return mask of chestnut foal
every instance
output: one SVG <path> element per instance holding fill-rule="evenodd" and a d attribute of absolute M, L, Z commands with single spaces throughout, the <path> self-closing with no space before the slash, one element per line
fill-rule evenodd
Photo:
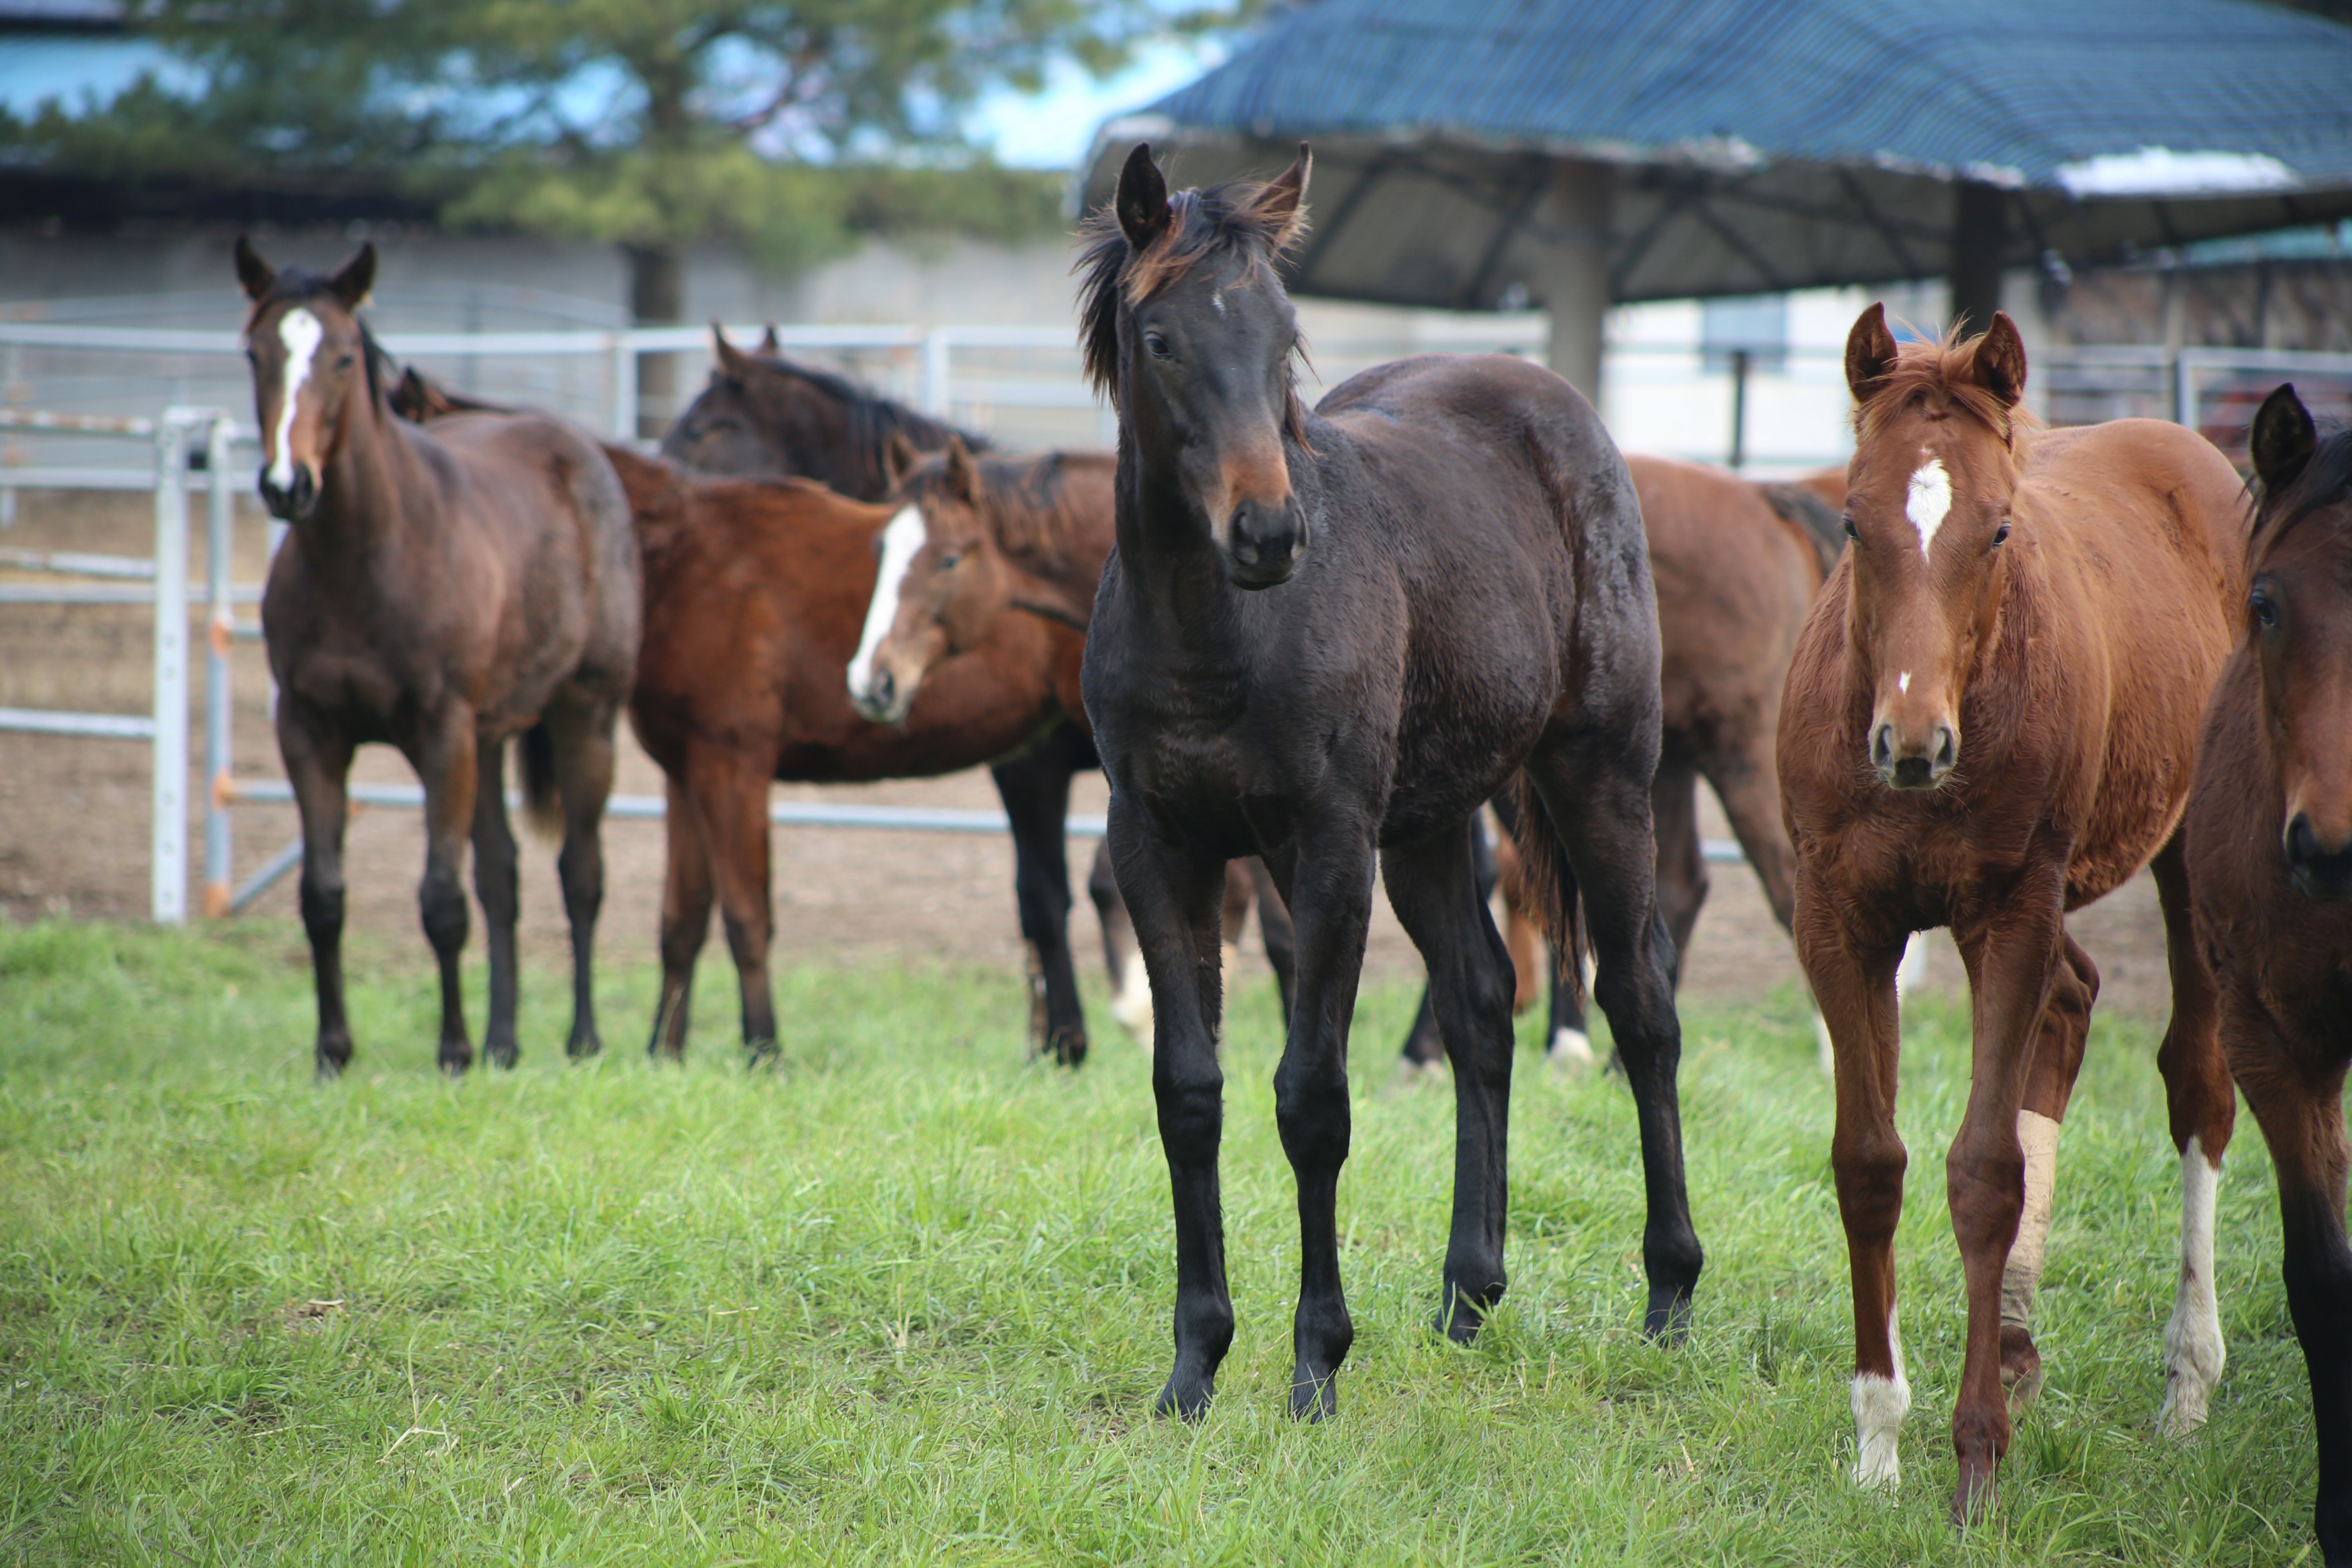
<path fill-rule="evenodd" d="M 1969 1102 L 1947 1161 L 1948 1190 L 1969 1296 L 1967 1359 L 1951 1427 L 1958 1458 L 1956 1517 L 1990 1505 L 2011 1432 L 2005 1384 L 2030 1398 L 2041 1374 L 2029 1321 L 2051 1211 L 2058 1128 L 2079 1066 L 2099 977 L 2063 920 L 2152 863 L 2167 923 L 2175 1009 L 2159 1057 L 2185 1176 L 2179 1305 L 2167 1335 L 2166 1430 L 2200 1424 L 2222 1355 L 2210 1279 L 2213 1182 L 2235 1110 L 2216 1040 L 2212 984 L 2189 939 L 2189 884 L 2175 828 L 2185 803 L 2199 714 L 2226 655 L 2242 587 L 2242 510 L 2237 476 L 2218 450 L 2178 426 L 2139 419 L 2043 434 L 2020 405 L 2027 374 L 2023 344 L 2005 314 L 1976 340 L 1898 346 L 1874 304 L 1850 333 L 1845 371 L 1858 406 L 1844 526 L 1853 543 L 1813 605 L 1788 677 L 1777 750 L 1785 815 L 1797 859 L 1797 947 L 1834 1045 L 1837 1115 L 1832 1157 L 1853 1277 L 1859 1482 L 1892 1486 L 1898 1480 L 1897 1432 L 1910 1399 L 1895 1316 L 1893 1247 L 1906 1156 L 1894 1123 L 1899 1033 L 1894 972 L 1911 931 L 1949 924 L 1972 983 L 1974 1045 Z"/>
<path fill-rule="evenodd" d="M 2270 1146 L 2279 1184 L 2287 1297 L 2310 1378 L 2318 1454 L 2316 1536 L 2330 1568 L 2352 1564 L 2352 1254 L 2345 1231 L 2347 1159 L 2340 1091 L 2352 1055 L 2352 432 L 2319 439 L 2291 384 L 2275 390 L 2255 417 L 2250 444 L 2261 495 L 2249 550 L 2251 586 L 2242 613 L 2244 637 L 2223 671 L 2205 720 L 2185 828 L 2198 938 L 2219 989 L 2221 1034 L 2230 1066 Z"/>

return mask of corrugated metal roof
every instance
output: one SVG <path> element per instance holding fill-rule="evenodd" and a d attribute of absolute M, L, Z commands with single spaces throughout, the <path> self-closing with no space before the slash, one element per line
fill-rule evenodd
<path fill-rule="evenodd" d="M 1175 144 L 1185 181 L 1278 167 L 1302 138 L 1317 146 L 1318 253 L 1297 283 L 1328 295 L 1462 308 L 1492 305 L 1535 268 L 1542 184 L 1559 155 L 1618 163 L 1616 298 L 1633 300 L 1930 276 L 1947 269 L 1957 178 L 2011 190 L 2009 261 L 2056 250 L 2079 266 L 2150 247 L 2328 220 L 2352 213 L 2352 28 L 2241 0 L 1322 0 L 1280 17 L 1257 40 L 1193 84 L 1104 128 L 1087 192 L 1098 199 L 1134 140 Z M 1347 243 L 1325 244 L 1336 216 Z"/>

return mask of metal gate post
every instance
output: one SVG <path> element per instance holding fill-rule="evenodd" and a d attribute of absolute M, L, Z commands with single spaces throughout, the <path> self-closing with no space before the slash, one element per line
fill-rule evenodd
<path fill-rule="evenodd" d="M 156 531 L 152 767 L 152 917 L 159 924 L 179 924 L 185 921 L 187 857 L 188 622 L 185 473 L 186 426 L 173 410 L 157 422 L 155 500 Z"/>
<path fill-rule="evenodd" d="M 614 441 L 632 447 L 637 439 L 638 399 L 637 359 L 634 346 L 626 331 L 608 334 L 614 413 Z"/>
<path fill-rule="evenodd" d="M 207 426 L 205 443 L 208 487 L 206 727 L 205 857 L 203 909 L 206 919 L 219 919 L 229 913 L 232 896 L 232 844 L 229 798 L 233 707 L 231 649 L 234 624 L 231 587 L 234 492 L 230 469 L 230 421 L 217 416 Z"/>
<path fill-rule="evenodd" d="M 944 420 L 950 412 L 950 341 L 944 329 L 934 327 L 925 332 L 921 342 L 922 371 L 921 397 L 924 412 Z"/>

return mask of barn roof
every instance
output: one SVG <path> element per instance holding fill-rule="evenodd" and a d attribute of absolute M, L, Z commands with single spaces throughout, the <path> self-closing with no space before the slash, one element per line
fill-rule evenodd
<path fill-rule="evenodd" d="M 1282 16 L 1254 43 L 1193 84 L 1103 129 L 1089 172 L 1088 195 L 1100 200 L 1133 141 L 1173 143 L 1182 181 L 1282 165 L 1302 138 L 1315 143 L 1317 239 L 1302 259 L 1298 285 L 1312 291 L 1400 303 L 1478 308 L 1505 302 L 1547 237 L 1538 222 L 1553 159 L 1570 156 L 1619 166 L 1612 296 L 1624 300 L 1926 277 L 1947 270 L 1956 180 L 2008 192 L 2010 263 L 2053 250 L 2077 266 L 2168 244 L 2334 219 L 2352 212 L 2352 30 L 2293 11 L 2236 0 L 1321 0 Z"/>

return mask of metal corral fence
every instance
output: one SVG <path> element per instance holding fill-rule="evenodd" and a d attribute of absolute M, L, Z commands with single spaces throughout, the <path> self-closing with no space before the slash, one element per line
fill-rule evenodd
<path fill-rule="evenodd" d="M 152 918 L 179 923 L 187 914 L 190 643 L 187 605 L 206 606 L 203 911 L 216 918 L 243 909 L 300 860 L 299 838 L 236 881 L 229 817 L 236 804 L 291 801 L 285 781 L 236 776 L 230 747 L 230 657 L 235 641 L 258 639 L 259 626 L 236 611 L 259 603 L 259 585 L 230 582 L 236 498 L 251 468 L 256 435 L 220 407 L 173 404 L 152 417 L 0 408 L 0 520 L 17 489 L 152 491 L 156 540 L 152 558 L 0 549 L 0 570 L 75 579 L 72 583 L 0 582 L 0 604 L 151 604 L 154 608 L 152 712 L 143 715 L 0 708 L 0 731 L 139 740 L 152 745 Z M 2241 459 L 2253 407 L 2279 381 L 2292 379 L 2322 416 L 2352 414 L 2352 355 L 2208 349 L 2116 348 L 2045 353 L 2036 364 L 2039 400 L 2051 424 L 2072 425 L 2136 415 L 2189 424 Z M 1077 372 L 1069 333 L 1063 327 L 783 327 L 782 347 L 863 363 L 870 378 L 933 413 L 992 426 L 1003 411 L 1034 409 L 1079 416 L 1107 437 L 1109 417 Z M 636 426 L 638 355 L 707 353 L 704 328 L 385 334 L 385 348 L 466 385 L 539 402 L 631 441 Z M 162 385 L 242 395 L 247 386 L 236 334 L 0 321 L 0 353 L 16 371 L 8 390 L 41 384 L 23 373 L 25 353 L 176 360 Z M 1002 813 L 777 802 L 771 819 L 782 825 L 997 833 L 1006 829 Z M 1469 348 L 1541 355 L 1541 322 L 1504 318 L 1462 342 L 1414 342 L 1411 348 Z M 1327 344 L 1317 352 L 1323 380 L 1334 381 L 1399 349 L 1399 343 Z M 1739 458 L 1751 381 L 1747 356 L 1736 353 L 1716 382 L 1731 401 L 1731 458 Z M 206 496 L 207 583 L 189 584 L 188 500 L 198 483 Z M 1648 379 L 1699 366 L 1699 351 L 1643 346 Z M 421 806 L 419 787 L 354 785 L 354 805 Z M 615 818 L 660 817 L 661 799 L 619 795 L 609 804 Z M 1073 834 L 1100 836 L 1101 817 L 1072 816 Z M 1708 840 L 1709 859 L 1738 860 L 1736 844 Z M 94 447 L 111 462 L 63 461 Z M 527 374 L 481 374 L 483 365 L 520 367 Z M 730 335 L 751 342 L 762 328 L 740 325 Z"/>

